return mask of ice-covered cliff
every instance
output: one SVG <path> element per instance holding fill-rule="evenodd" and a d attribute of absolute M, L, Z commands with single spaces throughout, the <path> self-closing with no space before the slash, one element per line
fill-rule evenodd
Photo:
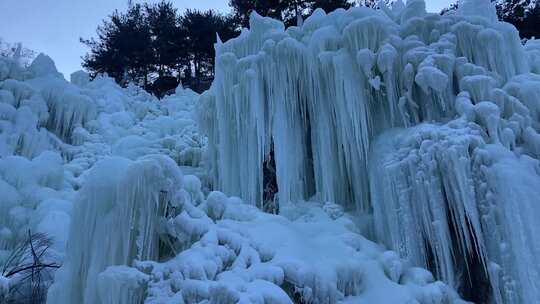
<path fill-rule="evenodd" d="M 434 278 L 429 271 L 408 264 L 395 253 L 361 236 L 356 215 L 347 213 L 338 204 L 322 201 L 298 202 L 288 210 L 288 217 L 266 213 L 239 198 L 215 191 L 206 171 L 206 138 L 199 134 L 194 118 L 198 95 L 182 88 L 160 101 L 135 87 L 121 88 L 105 76 L 90 81 L 83 72 L 73 73 L 70 84 L 60 76 L 50 58 L 40 55 L 29 68 L 22 68 L 15 58 L 0 58 L 0 302 L 42 303 L 46 297 L 48 303 L 93 303 L 344 303 L 368 302 L 393 303 L 460 303 L 460 297 L 450 286 Z"/>
<path fill-rule="evenodd" d="M 238 195 L 264 209 L 266 204 L 278 204 L 283 215 L 300 200 L 329 201 L 355 213 L 365 227 L 364 234 L 394 250 L 411 265 L 427 268 L 439 279 L 454 287 L 466 299 L 483 303 L 540 303 L 540 240 L 539 236 L 540 142 L 540 48 L 534 39 L 523 46 L 514 27 L 497 21 L 495 10 L 490 1 L 463 1 L 458 11 L 443 16 L 426 13 L 424 0 L 409 0 L 405 6 L 398 0 L 392 8 L 376 10 L 360 7 L 326 13 L 319 9 L 300 26 L 285 29 L 282 23 L 255 15 L 250 19 L 250 30 L 244 30 L 239 37 L 216 45 L 216 78 L 211 89 L 202 96 L 199 105 L 199 119 L 208 139 L 210 173 L 216 188 L 230 195 Z M 271 181 L 273 163 L 278 193 L 273 197 L 268 195 L 267 186 Z"/>

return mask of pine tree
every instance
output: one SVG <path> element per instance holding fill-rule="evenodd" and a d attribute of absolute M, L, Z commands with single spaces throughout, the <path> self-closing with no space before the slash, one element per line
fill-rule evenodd
<path fill-rule="evenodd" d="M 529 39 L 533 37 L 540 37 L 540 1 L 532 0 L 504 0 L 502 1 L 498 1 L 497 6 L 497 12 L 500 19 L 514 25 L 519 30 L 521 38 Z"/>
<path fill-rule="evenodd" d="M 350 1 L 346 0 L 314 0 L 310 5 L 310 13 L 314 11 L 315 9 L 319 8 L 323 9 L 326 13 L 329 13 L 339 8 L 342 8 L 347 9 L 353 6 L 353 5 Z"/>
<path fill-rule="evenodd" d="M 330 12 L 338 8 L 350 8 L 353 4 L 348 0 L 265 0 L 230 0 L 229 4 L 233 11 L 233 13 L 239 24 L 243 27 L 249 27 L 249 16 L 254 11 L 263 16 L 267 16 L 284 22 L 286 26 L 296 25 L 299 17 L 304 18 L 308 16 L 317 8 L 321 8 L 328 12 Z"/>
<path fill-rule="evenodd" d="M 153 54 L 152 49 L 148 47 L 152 43 L 151 36 L 151 32 L 142 5 L 136 4 L 131 7 L 125 14 L 120 13 L 116 11 L 110 16 L 110 20 L 104 20 L 102 25 L 98 27 L 97 33 L 98 39 L 81 39 L 81 42 L 90 47 L 90 53 L 83 57 L 83 66 L 87 69 L 94 75 L 101 73 L 106 73 L 115 79 L 118 83 L 125 84 L 130 81 L 134 81 L 145 87 L 149 85 L 149 75 L 152 71 Z"/>
<path fill-rule="evenodd" d="M 190 63 L 187 58 L 187 38 L 186 34 L 180 27 L 178 13 L 171 3 L 162 1 L 156 4 L 146 4 L 145 8 L 152 37 L 152 42 L 151 46 L 154 60 L 153 65 L 157 75 L 151 75 L 152 83 L 150 91 L 160 98 L 168 92 L 172 91 L 179 85 L 182 74 L 182 68 Z"/>
<path fill-rule="evenodd" d="M 94 76 L 101 73 L 107 73 L 123 86 L 130 82 L 135 82 L 160 97 L 177 86 L 180 81 L 198 91 L 206 90 L 213 77 L 214 59 L 215 55 L 214 44 L 218 33 L 222 39 L 227 40 L 236 35 L 238 26 L 233 18 L 210 11 L 187 10 L 183 15 L 179 15 L 177 11 L 171 3 L 163 1 L 156 4 L 131 4 L 125 13 L 115 12 L 98 27 L 96 39 L 80 39 L 83 43 L 90 47 L 90 51 L 83 59 L 83 65 Z"/>
<path fill-rule="evenodd" d="M 180 27 L 186 34 L 187 42 L 186 47 L 188 51 L 187 57 L 192 66 L 187 72 L 193 71 L 195 83 L 190 84 L 192 87 L 199 91 L 203 88 L 208 87 L 213 77 L 214 71 L 213 72 L 215 53 L 214 45 L 217 41 L 216 39 L 218 34 L 223 40 L 227 40 L 237 35 L 236 26 L 233 19 L 222 15 L 211 10 L 206 11 L 192 10 L 187 10 L 180 20 Z"/>
<path fill-rule="evenodd" d="M 172 75 L 177 66 L 183 63 L 182 60 L 186 55 L 185 40 L 185 33 L 183 33 L 178 25 L 178 18 L 177 11 L 170 2 L 161 2 L 154 5 L 145 4 L 145 8 L 151 33 L 152 41 L 151 46 L 154 52 L 156 69 L 159 77 L 166 75 Z"/>

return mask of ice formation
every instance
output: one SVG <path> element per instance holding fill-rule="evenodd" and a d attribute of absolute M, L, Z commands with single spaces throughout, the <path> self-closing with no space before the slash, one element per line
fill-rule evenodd
<path fill-rule="evenodd" d="M 176 164 L 168 157 L 151 155 L 133 163 L 123 158 L 111 157 L 98 162 L 90 171 L 79 194 L 73 214 L 73 225 L 70 234 L 70 240 L 77 240 L 75 244 L 69 244 L 64 266 L 56 276 L 57 283 L 49 292 L 50 300 L 59 303 L 99 303 L 99 297 L 103 303 L 108 301 L 99 296 L 96 284 L 100 285 L 102 272 L 112 265 L 131 265 L 135 259 L 148 260 L 157 259 L 159 242 L 157 233 L 161 215 L 165 215 L 165 203 L 170 195 L 174 195 L 176 190 L 181 188 L 181 174 Z M 107 303 L 116 303 L 114 300 Z"/>
<path fill-rule="evenodd" d="M 160 101 L 135 87 L 121 88 L 105 75 L 91 81 L 83 72 L 73 73 L 70 84 L 60 76 L 50 58 L 40 55 L 29 68 L 22 68 L 11 58 L 1 58 L 0 102 L 0 264 L 4 263 L 19 243 L 24 241 L 28 231 L 43 233 L 53 238 L 50 250 L 51 258 L 62 267 L 56 271 L 47 294 L 47 303 L 190 303 L 204 301 L 215 303 L 342 303 L 362 301 L 381 302 L 460 303 L 459 296 L 450 286 L 437 280 L 427 271 L 407 265 L 398 255 L 362 237 L 352 216 L 339 205 L 331 202 L 322 203 L 315 201 L 296 205 L 290 218 L 265 213 L 239 198 L 213 191 L 204 164 L 208 160 L 207 139 L 197 132 L 195 107 L 199 96 L 191 91 L 182 89 Z M 18 299 L 11 291 L 23 278 L 2 272 L 0 276 L 0 301 Z M 202 96 L 198 104 L 205 104 Z"/>
<path fill-rule="evenodd" d="M 395 252 L 387 251 L 357 234 L 353 219 L 347 216 L 333 218 L 313 201 L 297 207 L 297 220 L 291 221 L 285 217 L 264 213 L 234 197 L 228 198 L 221 192 L 211 192 L 206 201 L 197 208 L 190 200 L 184 201 L 182 213 L 170 222 L 177 229 L 173 235 L 187 234 L 186 239 L 195 240 L 189 248 L 163 264 L 147 260 L 137 263 L 138 268 L 150 273 L 146 303 L 198 303 L 207 301 L 211 303 L 405 303 L 417 301 L 421 303 L 463 303 L 450 287 L 435 279 L 425 270 L 406 266 Z"/>
<path fill-rule="evenodd" d="M 208 164 L 215 187 L 230 195 L 236 195 L 264 208 L 265 167 L 269 160 L 275 160 L 279 210 L 286 216 L 298 201 L 314 199 L 340 205 L 347 211 L 356 211 L 358 218 L 366 220 L 364 233 L 395 251 L 410 264 L 432 270 L 436 277 L 458 290 L 465 299 L 485 303 L 535 303 L 540 301 L 540 241 L 537 236 L 540 209 L 535 199 L 539 182 L 539 114 L 540 86 L 538 41 L 532 40 L 522 45 L 515 27 L 498 21 L 492 3 L 487 0 L 461 2 L 459 11 L 442 15 L 426 13 L 424 0 L 409 0 L 407 4 L 376 10 L 360 7 L 328 13 L 317 10 L 298 27 L 285 28 L 280 22 L 252 14 L 249 28 L 234 39 L 216 44 L 216 77 L 211 89 L 202 95 L 198 107 L 200 126 L 208 137 Z"/>
<path fill-rule="evenodd" d="M 72 74 L 72 83 L 65 81 L 48 56 L 40 54 L 28 68 L 21 67 L 14 58 L 0 58 L 0 191 L 0 265 L 6 262 L 14 248 L 26 239 L 29 231 L 46 234 L 54 240 L 49 250 L 53 259 L 65 266 L 57 273 L 56 286 L 62 285 L 60 293 L 55 293 L 55 286 L 50 291 L 50 301 L 54 303 L 96 302 L 96 297 L 106 298 L 109 303 L 117 303 L 110 298 L 115 295 L 129 303 L 139 295 L 140 289 L 135 288 L 141 277 L 111 266 L 130 265 L 134 259 L 156 259 L 158 242 L 155 237 L 164 209 L 163 203 L 181 189 L 182 167 L 191 168 L 191 174 L 205 175 L 199 168 L 205 139 L 199 135 L 191 113 L 198 95 L 191 91 L 180 88 L 176 93 L 158 103 L 155 98 L 136 87 L 120 88 L 109 77 L 99 77 L 91 82 L 85 73 L 79 72 Z M 11 286 L 21 278 L 1 276 L 0 301 L 4 300 Z M 116 294 L 117 290 L 103 290 L 114 280 L 126 288 L 126 294 Z M 99 243 L 106 239 L 110 241 L 107 247 Z"/>
<path fill-rule="evenodd" d="M 53 259 L 62 266 L 56 273 L 47 294 L 47 303 L 189 303 L 205 301 L 213 303 L 346 303 L 361 301 L 391 303 L 461 303 L 457 293 L 426 270 L 410 266 L 393 251 L 389 251 L 361 236 L 354 218 L 336 203 L 315 201 L 297 204 L 289 213 L 290 218 L 266 213 L 236 197 L 210 190 L 212 185 L 204 166 L 207 139 L 197 133 L 195 106 L 199 96 L 191 91 L 180 88 L 174 94 L 159 101 L 136 87 L 120 88 L 108 77 L 99 77 L 91 81 L 81 71 L 72 75 L 72 84 L 61 78 L 50 59 L 42 55 L 27 69 L 21 68 L 9 58 L 0 58 L 1 65 L 8 68 L 0 81 L 1 130 L 0 187 L 0 264 L 23 241 L 29 230 L 46 234 L 55 240 L 49 250 Z M 17 299 L 10 292 L 22 278 L 1 273 L 0 278 L 0 301 Z"/>
<path fill-rule="evenodd" d="M 14 58 L 0 58 L 0 265 L 31 231 L 52 236 L 51 258 L 62 265 L 48 291 L 48 303 L 389 303 L 465 303 L 462 299 L 482 303 L 540 303 L 540 239 L 538 232 L 540 175 L 540 43 L 533 39 L 522 45 L 513 26 L 497 21 L 489 0 L 464 1 L 458 11 L 443 16 L 426 13 L 423 0 L 412 0 L 376 10 L 358 7 L 326 14 L 320 9 L 296 27 L 285 28 L 282 23 L 253 14 L 250 26 L 238 38 L 216 44 L 216 78 L 210 90 L 200 95 L 181 88 L 161 101 L 133 85 L 123 89 L 104 75 L 92 80 L 83 72 L 73 73 L 69 83 L 58 73 L 51 59 L 42 54 L 26 69 Z M 0 273 L 0 301 L 11 298 L 10 290 L 22 278 Z M 268 209 L 268 183 L 278 191 Z"/>

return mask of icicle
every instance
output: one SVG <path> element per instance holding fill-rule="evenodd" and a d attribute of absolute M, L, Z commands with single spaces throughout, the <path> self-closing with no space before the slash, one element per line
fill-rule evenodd
<path fill-rule="evenodd" d="M 390 12 L 357 7 L 328 14 L 318 10 L 300 26 L 285 30 L 282 23 L 253 14 L 250 20 L 251 29 L 217 47 L 216 81 L 200 102 L 210 105 L 202 126 L 209 137 L 209 155 L 214 181 L 220 190 L 229 195 L 237 195 L 260 206 L 263 192 L 263 166 L 273 153 L 276 165 L 279 203 L 283 206 L 312 198 L 337 203 L 347 211 L 356 210 L 363 216 L 373 213 L 376 237 L 416 265 L 432 268 L 438 278 L 458 288 L 469 297 L 484 296 L 470 293 L 475 284 L 490 285 L 485 294 L 494 303 L 518 303 L 523 295 L 537 296 L 536 286 L 524 279 L 524 272 L 511 270 L 525 249 L 511 246 L 497 246 L 497 242 L 510 243 L 511 233 L 496 220 L 495 209 L 503 203 L 481 197 L 491 195 L 497 188 L 482 171 L 492 165 L 485 148 L 494 145 L 520 155 L 540 156 L 538 133 L 540 126 L 539 87 L 538 68 L 538 46 L 531 41 L 523 48 L 516 30 L 507 24 L 496 21 L 490 1 L 465 1 L 457 14 L 440 16 L 426 13 L 424 0 L 414 0 L 405 5 L 399 0 Z M 510 285 L 522 282 L 525 289 Z M 289 208 L 281 208 L 280 212 L 286 215 Z M 408 128 L 389 132 L 389 128 Z M 215 217 L 222 215 L 217 206 Z"/>
<path fill-rule="evenodd" d="M 120 158 L 110 158 L 97 163 L 92 169 L 79 196 L 74 212 L 65 263 L 58 272 L 55 283 L 49 291 L 48 299 L 49 303 L 109 303 L 109 294 L 106 299 L 98 297 L 98 285 L 109 276 L 103 273 L 109 265 L 132 265 L 135 259 L 139 260 L 158 259 L 158 230 L 159 216 L 163 215 L 164 209 L 159 199 L 160 193 L 165 192 L 172 197 L 181 184 L 180 174 L 176 165 L 171 159 L 160 156 L 149 156 L 135 162 Z M 130 299 L 126 290 L 126 302 Z M 99 276 L 104 276 L 102 280 L 98 280 Z M 123 293 L 117 296 L 124 297 Z"/>
<path fill-rule="evenodd" d="M 486 271 L 485 253 L 482 243 L 482 232 L 477 213 L 474 192 L 469 182 L 472 178 L 471 173 L 471 156 L 467 155 L 469 150 L 482 143 L 481 139 L 470 130 L 423 125 L 405 134 L 391 133 L 382 136 L 372 152 L 371 167 L 371 187 L 372 199 L 378 203 L 374 205 L 374 218 L 378 237 L 413 263 L 433 270 L 447 282 L 456 282 L 458 275 L 455 263 L 467 265 L 467 257 L 478 256 L 484 271 Z M 470 275 L 469 271 L 483 271 L 465 269 L 464 275 Z M 455 261 L 457 256 L 463 257 L 465 261 Z M 401 144 L 399 139 L 391 141 L 397 137 L 405 138 Z M 453 245 L 453 234 L 458 243 Z"/>

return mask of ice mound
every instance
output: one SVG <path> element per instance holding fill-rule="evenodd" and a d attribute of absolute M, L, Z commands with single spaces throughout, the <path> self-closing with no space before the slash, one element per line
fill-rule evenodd
<path fill-rule="evenodd" d="M 179 215 L 170 219 L 169 224 L 177 228 L 168 230 L 171 238 L 191 244 L 188 248 L 167 262 L 141 261 L 136 263 L 136 268 L 149 275 L 146 303 L 191 303 L 208 301 L 212 303 L 343 303 L 349 302 L 406 303 L 459 303 L 459 299 L 453 290 L 440 281 L 436 282 L 431 274 L 409 267 L 393 252 L 387 251 L 362 237 L 355 230 L 355 224 L 347 216 L 333 220 L 314 202 L 304 203 L 301 216 L 293 222 L 281 216 L 262 213 L 252 206 L 218 192 L 212 192 L 204 202 L 195 207 L 192 200 L 186 199 L 178 211 Z M 216 212 L 218 204 L 224 207 L 224 211 Z"/>

